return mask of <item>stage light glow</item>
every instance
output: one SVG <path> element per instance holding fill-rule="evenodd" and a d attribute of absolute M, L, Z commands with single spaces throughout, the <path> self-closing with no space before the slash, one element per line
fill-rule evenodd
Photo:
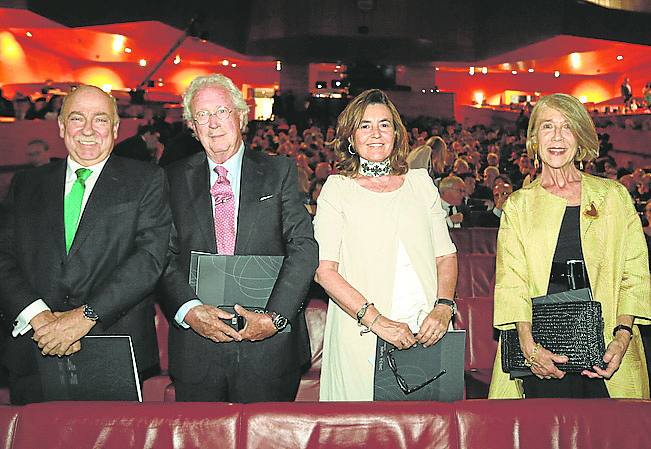
<path fill-rule="evenodd" d="M 101 87 L 102 90 L 107 93 L 110 93 L 112 89 L 112 85 L 110 84 L 103 84 Z"/>
<path fill-rule="evenodd" d="M 528 71 L 529 73 L 533 73 L 534 71 L 534 69 L 533 68 L 529 68 Z"/>
<path fill-rule="evenodd" d="M 514 75 L 517 75 L 518 71 L 517 73 L 517 70 L 513 70 L 510 72 Z"/>
<path fill-rule="evenodd" d="M 622 61 L 624 59 L 623 55 L 617 55 L 616 59 L 619 61 Z"/>
<path fill-rule="evenodd" d="M 485 75 L 489 72 L 488 71 L 487 67 L 482 67 L 481 72 L 483 72 L 481 73 Z"/>
<path fill-rule="evenodd" d="M 126 41 L 126 37 L 121 35 L 115 34 L 113 37 L 112 48 L 115 53 L 121 52 L 124 48 L 124 45 Z"/>
<path fill-rule="evenodd" d="M 222 64 L 223 66 L 227 66 L 231 63 L 226 59 L 223 59 L 225 60 L 222 60 Z"/>
<path fill-rule="evenodd" d="M 469 68 L 469 75 L 473 76 L 475 73 L 475 68 L 476 67 L 472 66 L 470 67 Z"/>
<path fill-rule="evenodd" d="M 474 91 L 473 97 L 476 104 L 481 105 L 483 102 L 485 97 L 484 96 L 484 92 L 482 91 L 476 91 L 475 93 Z"/>
<path fill-rule="evenodd" d="M 276 71 L 281 71 L 282 69 L 282 64 L 280 60 L 277 60 L 276 63 Z"/>
<path fill-rule="evenodd" d="M 34 36 L 33 35 L 30 31 L 28 31 L 25 33 L 26 37 L 30 38 Z"/>
<path fill-rule="evenodd" d="M 147 60 L 145 59 L 140 59 L 139 62 L 139 64 L 141 67 L 145 67 L 147 64 Z"/>
<path fill-rule="evenodd" d="M 133 50 L 129 47 L 125 47 L 124 50 L 125 53 L 130 54 L 132 51 Z"/>
<path fill-rule="evenodd" d="M 587 96 L 583 95 L 585 96 L 580 96 L 579 98 L 580 102 L 586 104 L 588 100 L 587 101 Z"/>
<path fill-rule="evenodd" d="M 176 66 L 177 65 L 181 62 L 181 58 L 179 54 L 177 54 L 174 59 L 173 62 Z"/>
<path fill-rule="evenodd" d="M 13 34 L 8 31 L 0 32 L 0 53 L 2 61 L 8 63 L 15 63 L 25 61 L 25 53 L 22 47 L 16 40 Z"/>
<path fill-rule="evenodd" d="M 554 77 L 557 78 L 560 76 L 560 72 L 557 70 L 555 71 L 554 72 Z"/>
<path fill-rule="evenodd" d="M 232 63 L 231 66 L 232 68 L 236 68 L 237 66 L 237 64 L 236 63 Z"/>
<path fill-rule="evenodd" d="M 574 52 L 569 55 L 570 63 L 571 67 L 575 69 L 579 69 L 581 66 L 581 57 L 580 53 L 578 53 Z"/>

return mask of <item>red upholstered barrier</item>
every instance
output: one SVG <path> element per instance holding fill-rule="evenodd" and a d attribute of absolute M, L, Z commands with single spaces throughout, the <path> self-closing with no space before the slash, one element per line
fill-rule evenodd
<path fill-rule="evenodd" d="M 640 449 L 649 447 L 648 431 L 651 427 L 651 401 L 598 399 L 588 400 L 469 400 L 452 403 L 421 402 L 309 403 L 265 403 L 242 405 L 219 403 L 171 403 L 145 404 L 106 402 L 32 404 L 22 407 L 0 406 L 0 438 L 5 448 L 19 449 L 82 448 L 122 449 L 138 448 L 157 449 L 231 448 L 244 449 L 344 449 L 348 448 L 435 449 L 570 449 L 617 448 Z"/>
<path fill-rule="evenodd" d="M 253 404 L 246 406 L 243 412 L 241 449 L 276 449 L 280 448 L 313 449 L 345 448 L 438 449 L 454 449 L 458 447 L 452 404 L 419 402 L 377 402 L 373 403 L 323 403 L 317 404 L 295 403 Z"/>
<path fill-rule="evenodd" d="M 202 403 L 148 404 L 108 402 L 54 402 L 26 405 L 20 410 L 19 423 L 16 429 L 12 449 L 58 448 L 63 449 L 83 448 L 128 449 L 157 448 L 200 449 L 207 448 L 234 449 L 238 447 L 238 434 L 242 406 L 223 403 L 214 404 Z"/>
<path fill-rule="evenodd" d="M 651 447 L 649 432 L 651 428 L 651 402 L 645 401 L 601 399 L 585 400 L 547 400 L 466 401 L 456 403 L 457 419 L 460 449 L 502 449 L 597 448 L 635 448 L 639 449 Z"/>

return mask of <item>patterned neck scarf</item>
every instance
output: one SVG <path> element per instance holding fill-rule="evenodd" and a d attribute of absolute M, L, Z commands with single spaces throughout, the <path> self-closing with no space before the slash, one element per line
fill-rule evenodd
<path fill-rule="evenodd" d="M 375 177 L 385 176 L 391 174 L 391 168 L 389 158 L 388 158 L 383 161 L 379 162 L 375 162 L 369 161 L 359 156 L 360 161 L 359 174 L 364 176 Z"/>

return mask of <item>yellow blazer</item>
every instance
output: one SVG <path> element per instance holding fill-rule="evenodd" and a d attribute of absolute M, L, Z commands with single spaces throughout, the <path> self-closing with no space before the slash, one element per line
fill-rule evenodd
<path fill-rule="evenodd" d="M 601 302 L 604 321 L 604 338 L 607 345 L 613 340 L 612 332 L 618 315 L 633 315 L 636 323 L 648 324 L 651 317 L 650 279 L 646 244 L 640 221 L 627 190 L 618 182 L 583 174 L 582 179 L 580 230 L 582 248 L 594 299 Z M 501 330 L 512 329 L 518 321 L 532 321 L 531 297 L 546 295 L 551 266 L 566 205 L 566 200 L 547 192 L 538 180 L 512 194 L 504 206 L 498 237 L 496 265 L 496 283 L 494 295 L 494 326 Z M 638 327 L 634 325 L 634 335 L 618 371 L 605 383 L 612 398 L 649 398 L 649 386 L 645 357 Z M 501 369 L 500 351 L 498 347 L 489 394 L 489 398 L 521 398 L 523 393 L 520 380 L 512 380 Z"/>

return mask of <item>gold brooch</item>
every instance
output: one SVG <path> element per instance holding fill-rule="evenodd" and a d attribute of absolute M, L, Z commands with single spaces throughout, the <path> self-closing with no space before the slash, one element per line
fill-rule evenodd
<path fill-rule="evenodd" d="M 591 201 L 589 208 L 586 209 L 584 213 L 585 213 L 586 216 L 593 218 L 597 218 L 598 216 L 598 212 L 593 203 Z"/>

